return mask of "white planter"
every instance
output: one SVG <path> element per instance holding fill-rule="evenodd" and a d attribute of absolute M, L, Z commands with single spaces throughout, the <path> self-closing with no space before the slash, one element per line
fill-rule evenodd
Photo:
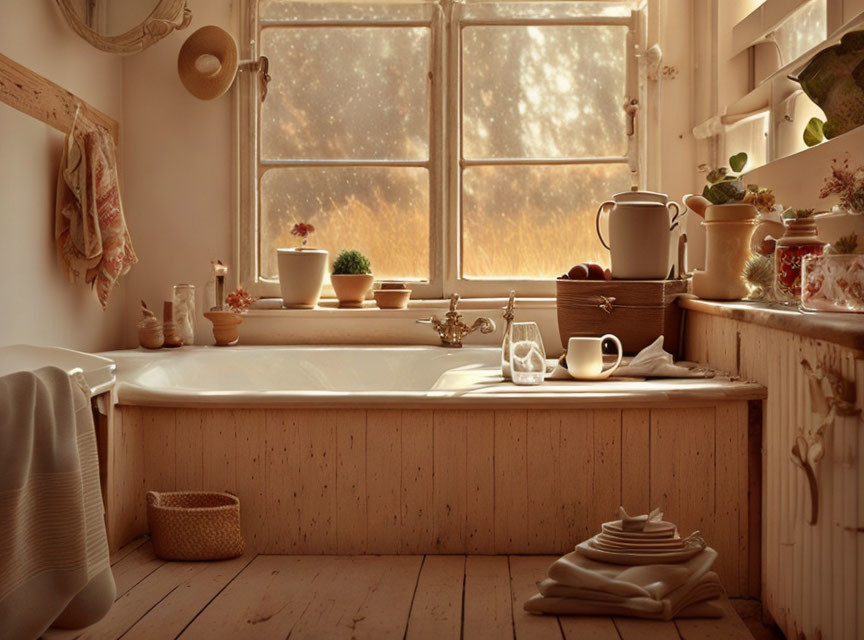
<path fill-rule="evenodd" d="M 859 248 L 864 242 L 864 214 L 851 214 L 845 211 L 833 211 L 828 213 L 818 214 L 815 218 L 819 239 L 833 245 L 838 240 L 853 233 L 857 234 L 859 243 Z"/>
<path fill-rule="evenodd" d="M 283 249 L 279 248 L 277 252 L 278 266 L 281 292 L 284 308 L 314 308 L 318 303 L 326 274 L 328 263 L 328 251 L 319 249 L 295 248 Z"/>

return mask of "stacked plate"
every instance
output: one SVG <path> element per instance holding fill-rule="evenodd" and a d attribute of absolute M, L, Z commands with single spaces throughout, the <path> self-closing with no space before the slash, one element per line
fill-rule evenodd
<path fill-rule="evenodd" d="M 702 551 L 707 546 L 697 531 L 686 538 L 681 538 L 674 524 L 657 519 L 635 522 L 631 518 L 603 523 L 601 532 L 593 537 L 577 545 L 576 550 L 583 555 L 594 560 L 623 565 L 670 564 L 685 562 Z"/>

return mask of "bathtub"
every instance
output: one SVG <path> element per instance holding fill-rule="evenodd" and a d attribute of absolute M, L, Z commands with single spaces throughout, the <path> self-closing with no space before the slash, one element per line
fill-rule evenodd
<path fill-rule="evenodd" d="M 239 346 L 228 348 L 192 346 L 175 350 L 145 351 L 141 349 L 101 353 L 117 363 L 115 401 L 122 405 L 188 407 L 212 407 L 216 406 L 265 407 L 331 405 L 383 405 L 466 404 L 472 406 L 522 405 L 528 407 L 568 405 L 617 406 L 622 402 L 657 403 L 680 397 L 698 401 L 753 392 L 745 383 L 719 385 L 717 380 L 611 380 L 602 382 L 548 381 L 541 386 L 523 388 L 504 381 L 500 374 L 500 349 L 491 347 L 465 347 L 458 349 L 424 346 Z"/>

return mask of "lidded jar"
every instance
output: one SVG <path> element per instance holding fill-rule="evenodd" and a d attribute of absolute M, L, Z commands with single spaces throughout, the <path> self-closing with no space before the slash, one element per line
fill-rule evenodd
<path fill-rule="evenodd" d="M 775 253 L 775 295 L 780 302 L 796 303 L 800 302 L 801 292 L 802 261 L 805 256 L 822 255 L 825 244 L 819 239 L 815 221 L 812 216 L 785 219 L 786 230 L 782 238 L 777 241 Z"/>

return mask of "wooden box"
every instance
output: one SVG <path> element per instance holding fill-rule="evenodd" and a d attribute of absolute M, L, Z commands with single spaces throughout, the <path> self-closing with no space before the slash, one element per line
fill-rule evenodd
<path fill-rule="evenodd" d="M 664 336 L 664 349 L 678 358 L 679 354 L 682 309 L 675 303 L 678 296 L 688 292 L 690 280 L 617 280 L 608 281 L 586 280 L 559 280 L 557 282 L 557 315 L 560 338 L 565 351 L 570 337 L 581 336 L 600 336 L 607 333 L 615 334 L 621 341 L 626 355 L 632 355 L 649 345 L 660 335 Z"/>

